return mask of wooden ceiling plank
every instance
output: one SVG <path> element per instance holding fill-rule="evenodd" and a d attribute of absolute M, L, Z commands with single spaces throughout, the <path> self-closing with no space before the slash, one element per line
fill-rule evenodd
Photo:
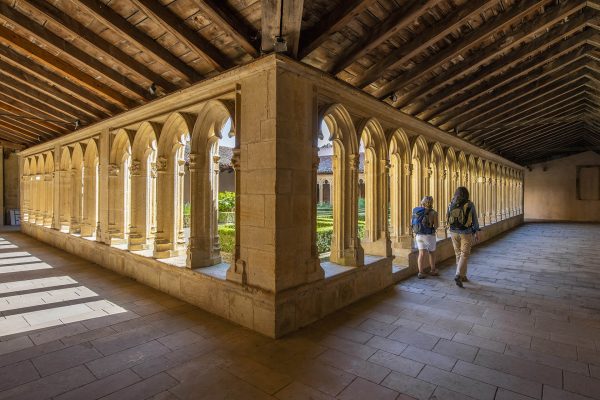
<path fill-rule="evenodd" d="M 226 2 L 218 2 L 214 0 L 194 0 L 194 2 L 205 16 L 227 34 L 249 54 L 253 57 L 257 58 L 260 54 L 257 40 L 258 34 L 253 27 L 249 26 L 235 11 L 229 8 Z"/>
<path fill-rule="evenodd" d="M 92 106 L 97 107 L 101 112 L 107 116 L 117 113 L 120 109 L 108 101 L 83 87 L 78 85 L 67 79 L 51 71 L 44 68 L 36 63 L 31 59 L 22 55 L 10 48 L 4 46 L 0 46 L 0 58 L 14 66 L 37 78 L 50 83 L 51 85 L 55 85 L 67 94 L 76 98 L 85 104 L 88 103 Z"/>
<path fill-rule="evenodd" d="M 428 28 L 423 32 L 417 35 L 414 39 L 394 50 L 381 60 L 376 61 L 373 66 L 368 69 L 362 74 L 353 79 L 352 84 L 358 87 L 363 88 L 378 80 L 386 70 L 395 68 L 401 66 L 426 49 L 441 40 L 449 34 L 457 30 L 470 19 L 492 6 L 494 2 L 483 0 L 471 0 L 463 6 L 457 9 L 436 25 Z"/>
<path fill-rule="evenodd" d="M 514 147 L 518 148 L 536 141 L 541 137 L 545 137 L 554 136 L 554 135 L 567 127 L 571 128 L 582 125 L 580 121 L 574 121 L 563 124 L 550 125 L 541 130 L 529 130 L 524 133 L 519 141 L 512 141 L 506 145 L 507 142 L 497 143 L 492 146 L 491 144 L 487 145 L 483 148 L 489 149 L 493 147 L 495 152 L 508 152 L 513 151 Z"/>
<path fill-rule="evenodd" d="M 550 119 L 554 119 L 558 118 L 558 113 L 562 112 L 562 110 L 587 101 L 588 103 L 592 101 L 584 91 L 582 91 L 575 93 L 571 93 L 568 98 L 557 101 L 550 106 L 545 107 L 539 106 L 534 109 L 534 111 L 522 116 L 516 118 L 512 123 L 515 124 L 522 121 L 525 121 L 530 124 L 533 124 L 545 118 Z M 474 142 L 479 142 L 486 139 L 486 142 L 495 137 L 507 135 L 508 130 L 504 129 L 490 129 L 475 137 Z"/>
<path fill-rule="evenodd" d="M 55 135 L 49 135 L 47 129 L 43 129 L 36 125 L 25 122 L 27 120 L 20 119 L 15 117 L 8 114 L 3 114 L 0 110 L 0 116 L 6 123 L 10 123 L 12 125 L 17 126 L 23 129 L 28 131 L 30 135 L 34 135 L 34 136 L 38 142 L 42 136 L 42 138 L 52 137 Z"/>
<path fill-rule="evenodd" d="M 9 87 L 13 90 L 21 94 L 30 98 L 34 101 L 38 101 L 38 100 L 57 112 L 68 117 L 73 121 L 78 119 L 82 121 L 86 120 L 90 117 L 67 104 L 63 103 L 52 97 L 47 95 L 43 92 L 22 84 L 15 80 L 3 75 L 4 71 L 0 72 L 0 73 L 0 83 L 7 87 Z"/>
<path fill-rule="evenodd" d="M 568 61 L 568 54 L 580 47 L 585 45 L 585 39 L 590 34 L 578 34 L 562 42 L 550 51 L 518 64 L 521 58 L 510 62 L 511 67 L 501 70 L 505 73 L 496 72 L 492 73 L 493 77 L 489 78 L 485 72 L 476 78 L 481 85 L 460 94 L 450 101 L 428 110 L 421 118 L 428 120 L 433 120 L 436 125 L 443 126 L 449 121 L 454 119 L 462 120 L 456 116 L 462 116 L 467 111 L 472 114 L 477 109 L 494 100 L 496 96 L 491 96 L 492 91 L 502 87 L 514 87 L 516 81 L 520 84 L 525 84 L 529 81 L 525 77 L 540 74 L 547 74 L 547 70 L 554 70 L 561 67 L 561 62 L 552 62 L 563 56 Z M 583 54 L 585 50 L 579 49 L 579 53 L 572 56 L 575 58 Z M 536 71 L 540 67 L 542 72 Z"/>
<path fill-rule="evenodd" d="M 492 118 L 508 110 L 509 107 L 518 106 L 524 101 L 530 98 L 533 98 L 544 90 L 549 91 L 572 83 L 582 78 L 587 69 L 586 61 L 585 57 L 567 65 L 565 68 L 557 69 L 554 73 L 546 74 L 540 78 L 534 77 L 528 82 L 515 88 L 507 88 L 506 92 L 499 92 L 495 101 L 489 103 L 487 108 L 476 114 L 470 120 L 469 126 L 471 130 L 479 124 L 478 120 L 484 120 L 491 117 Z M 466 121 L 459 126 L 462 127 L 466 125 Z"/>
<path fill-rule="evenodd" d="M 67 76 L 75 80 L 82 85 L 100 95 L 110 99 L 123 109 L 131 108 L 137 105 L 132 100 L 113 89 L 105 85 L 96 79 L 84 73 L 74 66 L 68 63 L 61 58 L 54 55 L 36 45 L 3 26 L 0 26 L 0 43 L 10 47 L 14 46 L 19 48 L 26 53 L 30 55 L 32 59 L 29 62 L 35 61 L 46 68 Z"/>
<path fill-rule="evenodd" d="M 515 48 L 534 35 L 539 32 L 550 27 L 571 14 L 581 9 L 586 3 L 584 0 L 579 2 L 566 2 L 537 18 L 525 28 L 518 29 L 511 31 L 509 36 L 510 40 L 498 40 L 492 44 L 476 52 L 469 58 L 461 62 L 455 64 L 445 71 L 425 83 L 403 93 L 397 93 L 399 100 L 393 104 L 396 107 L 402 109 L 413 103 L 418 99 L 431 93 L 443 86 L 448 85 L 461 76 L 465 76 L 475 71 L 483 65 L 490 62 L 507 51 Z M 423 111 L 427 106 L 428 101 L 422 101 L 410 108 L 410 114 L 414 115 Z"/>
<path fill-rule="evenodd" d="M 580 125 L 570 127 L 566 127 L 555 130 L 553 137 L 533 138 L 519 146 L 506 151 L 517 156 L 524 153 L 522 149 L 527 149 L 534 144 L 531 142 L 535 142 L 535 148 L 542 148 L 545 146 L 554 146 L 558 143 L 565 139 L 570 139 L 581 135 L 583 127 Z"/>
<path fill-rule="evenodd" d="M 218 71 L 222 71 L 235 65 L 221 51 L 197 32 L 187 26 L 184 21 L 167 7 L 155 0 L 130 0 L 138 9 L 176 38 L 182 43 L 199 56 L 206 60 L 210 65 Z"/>
<path fill-rule="evenodd" d="M 534 73 L 530 72 L 513 81 L 510 85 L 497 89 L 498 93 L 494 92 L 484 95 L 475 103 L 470 104 L 471 108 L 465 106 L 462 114 L 457 114 L 457 117 L 448 121 L 444 127 L 446 127 L 451 124 L 456 127 L 463 129 L 470 124 L 469 121 L 476 120 L 484 111 L 487 112 L 488 108 L 495 108 L 499 101 L 507 102 L 512 101 L 512 96 L 519 90 L 525 91 L 532 86 L 531 83 L 534 82 L 542 88 L 553 83 L 564 77 L 569 76 L 575 79 L 580 71 L 585 70 L 589 75 L 591 71 L 587 68 L 588 62 L 582 57 L 571 63 L 572 58 L 562 64 L 559 62 L 549 64 L 538 71 Z M 560 58 L 564 61 L 568 58 Z"/>
<path fill-rule="evenodd" d="M 40 136 L 33 133 L 29 130 L 21 125 L 14 123 L 14 121 L 4 116 L 0 116 L 0 121 L 2 125 L 9 128 L 13 131 L 19 134 L 19 136 L 25 139 L 29 140 L 33 142 L 40 142 Z"/>
<path fill-rule="evenodd" d="M 303 59 L 309 55 L 328 39 L 334 33 L 339 31 L 343 28 L 351 21 L 373 4 L 376 0 L 346 0 L 334 8 L 333 10 L 323 17 L 321 21 L 309 30 L 301 32 L 300 45 L 300 50 L 298 56 L 299 59 Z"/>
<path fill-rule="evenodd" d="M 408 26 L 426 12 L 430 8 L 436 5 L 439 0 L 427 0 L 425 1 L 415 1 L 393 11 L 383 22 L 372 28 L 368 34 L 364 35 L 346 49 L 341 54 L 329 72 L 334 75 L 338 74 L 387 40 L 392 36 Z"/>
<path fill-rule="evenodd" d="M 26 139 L 21 135 L 17 132 L 13 131 L 10 127 L 5 126 L 3 122 L 0 119 L 0 138 L 13 142 L 21 144 L 34 144 L 38 143 L 37 141 Z"/>
<path fill-rule="evenodd" d="M 484 130 L 487 132 L 490 130 L 498 129 L 502 130 L 507 129 L 513 126 L 518 126 L 521 124 L 533 124 L 537 123 L 536 119 L 532 120 L 530 118 L 540 112 L 540 107 L 544 111 L 564 103 L 578 97 L 585 96 L 587 92 L 580 87 L 576 87 L 571 90 L 552 96 L 549 98 L 539 102 L 533 106 L 531 106 L 529 110 L 523 111 L 515 114 L 514 118 L 508 118 L 492 124 Z M 548 107 L 548 103 L 550 103 L 550 107 Z M 511 122 L 503 122 L 507 120 Z M 583 85 L 581 86 L 585 87 L 587 86 Z"/>
<path fill-rule="evenodd" d="M 571 115 L 576 120 L 580 119 L 579 113 L 588 109 L 590 102 L 586 98 L 581 98 L 571 104 L 563 105 L 552 110 L 552 111 L 538 117 L 538 121 L 545 117 L 550 116 L 553 118 L 558 118 L 564 115 Z M 481 139 L 485 141 L 485 146 L 494 146 L 498 147 L 499 143 L 504 143 L 509 142 L 508 146 L 519 143 L 527 136 L 523 134 L 516 136 L 509 130 L 497 133 L 494 137 Z M 537 132 L 546 133 L 548 132 L 540 129 L 531 129 L 530 131 L 534 133 Z M 529 131 L 527 127 L 524 131 Z M 483 143 L 478 141 L 474 143 Z"/>
<path fill-rule="evenodd" d="M 35 119 L 28 120 L 29 124 L 40 126 L 45 133 L 43 134 L 46 138 L 50 139 L 66 131 L 64 127 L 41 120 L 38 112 L 27 106 L 23 107 L 14 105 L 8 97 L 0 97 L 0 110 L 3 110 L 10 114 L 35 118 Z"/>
<path fill-rule="evenodd" d="M 152 97 L 148 91 L 114 69 L 104 64 L 90 54 L 84 51 L 50 31 L 50 30 L 34 21 L 16 9 L 4 4 L 0 4 L 0 17 L 19 27 L 33 36 L 36 40 L 55 48 L 62 53 L 59 56 L 64 63 L 66 62 L 65 58 L 71 58 L 70 64 L 75 63 L 95 71 L 106 79 L 123 88 L 129 91 L 135 96 L 140 99 L 150 100 Z"/>
<path fill-rule="evenodd" d="M 0 74 L 3 74 L 15 81 L 27 86 L 34 90 L 37 90 L 46 94 L 60 101 L 65 105 L 69 105 L 78 110 L 88 115 L 88 118 L 97 119 L 107 117 L 110 115 L 92 107 L 89 102 L 88 103 L 61 91 L 47 82 L 25 72 L 3 61 L 0 56 Z"/>
<path fill-rule="evenodd" d="M 505 57 L 480 69 L 477 73 L 467 76 L 459 81 L 437 93 L 434 100 L 429 103 L 426 109 L 419 117 L 429 121 L 434 115 L 441 116 L 479 97 L 484 93 L 519 77 L 529 73 L 539 66 L 546 64 L 580 46 L 585 45 L 587 39 L 594 35 L 592 31 L 575 34 L 581 29 L 579 23 L 572 23 L 567 26 L 568 29 L 562 29 L 550 32 L 551 36 L 536 39 L 524 46 L 510 53 Z M 574 34 L 568 40 L 563 40 L 565 34 Z"/>
<path fill-rule="evenodd" d="M 39 98 L 39 101 L 37 100 L 29 94 L 24 94 L 7 85 L 4 81 L 0 79 L 0 90 L 2 95 L 24 104 L 32 109 L 36 109 L 38 113 L 45 115 L 47 119 L 59 120 L 66 123 L 71 123 L 78 119 L 77 117 L 69 115 L 50 106 L 44 102 L 45 98 Z"/>
<path fill-rule="evenodd" d="M 451 61 L 460 55 L 478 46 L 491 36 L 509 27 L 519 20 L 524 18 L 539 8 L 540 4 L 538 0 L 526 0 L 516 3 L 517 5 L 476 29 L 463 36 L 451 45 L 429 58 L 424 62 L 417 65 L 407 72 L 386 83 L 372 93 L 377 98 L 382 99 L 388 96 L 397 90 L 406 87 L 412 82 L 416 81 L 443 65 Z M 585 1 L 579 1 L 582 9 L 585 5 Z"/>
<path fill-rule="evenodd" d="M 194 82 L 199 80 L 203 77 L 198 72 L 144 33 L 133 26 L 123 17 L 112 9 L 107 5 L 98 0 L 79 0 L 78 4 L 90 13 L 103 24 L 129 41 L 140 50 L 152 55 L 159 62 L 163 65 L 176 70 L 182 78 L 189 82 Z"/>
<path fill-rule="evenodd" d="M 127 54 L 119 48 L 113 45 L 79 22 L 75 19 L 69 16 L 50 4 L 45 0 L 27 0 L 28 4 L 38 12 L 44 15 L 44 17 L 52 21 L 103 53 L 121 66 L 148 81 L 162 87 L 165 91 L 170 92 L 177 90 L 177 86 L 132 57 Z"/>

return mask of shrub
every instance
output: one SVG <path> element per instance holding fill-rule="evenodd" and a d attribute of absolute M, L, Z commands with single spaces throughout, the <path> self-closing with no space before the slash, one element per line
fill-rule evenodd
<path fill-rule="evenodd" d="M 221 251 L 229 253 L 233 253 L 235 245 L 235 226 L 228 224 L 226 225 L 219 225 L 218 230 L 220 239 Z"/>
<path fill-rule="evenodd" d="M 220 192 L 218 196 L 219 210 L 221 212 L 230 212 L 234 211 L 235 207 L 235 197 L 236 197 L 234 192 Z"/>
<path fill-rule="evenodd" d="M 317 228 L 317 239 L 316 241 L 318 253 L 322 253 L 329 252 L 331 248 L 332 237 L 333 233 L 333 226 L 329 227 Z"/>
<path fill-rule="evenodd" d="M 188 202 L 183 205 L 183 222 L 184 228 L 189 228 L 191 225 L 191 204 Z"/>

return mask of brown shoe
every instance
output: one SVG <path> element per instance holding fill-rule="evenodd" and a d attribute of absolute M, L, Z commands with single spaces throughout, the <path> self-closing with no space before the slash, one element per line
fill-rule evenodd
<path fill-rule="evenodd" d="M 435 270 L 431 270 L 429 273 L 430 276 L 439 276 L 439 272 L 436 268 Z"/>
<path fill-rule="evenodd" d="M 462 276 L 464 277 L 461 277 L 462 282 L 470 282 L 470 281 L 466 276 Z"/>

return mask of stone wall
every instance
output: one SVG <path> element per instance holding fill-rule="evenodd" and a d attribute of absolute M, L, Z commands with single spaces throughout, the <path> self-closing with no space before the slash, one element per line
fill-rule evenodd
<path fill-rule="evenodd" d="M 525 193 L 524 197 L 525 205 L 525 218 L 532 220 L 546 220 L 592 222 L 600 222 L 600 200 L 577 200 L 577 166 L 593 165 L 600 166 L 600 154 L 590 151 L 551 161 L 530 166 L 531 171 L 525 170 Z"/>

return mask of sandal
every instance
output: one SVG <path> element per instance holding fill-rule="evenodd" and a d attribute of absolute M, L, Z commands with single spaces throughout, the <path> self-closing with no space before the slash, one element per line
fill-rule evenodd
<path fill-rule="evenodd" d="M 418 273 L 417 277 L 419 278 L 417 279 L 425 279 L 427 276 L 427 274 L 422 273 Z"/>
<path fill-rule="evenodd" d="M 458 274 L 454 279 L 455 282 L 458 287 L 462 288 L 464 287 L 460 276 Z"/>
<path fill-rule="evenodd" d="M 439 276 L 439 270 L 435 269 L 436 270 L 431 270 L 429 273 L 430 276 Z"/>

